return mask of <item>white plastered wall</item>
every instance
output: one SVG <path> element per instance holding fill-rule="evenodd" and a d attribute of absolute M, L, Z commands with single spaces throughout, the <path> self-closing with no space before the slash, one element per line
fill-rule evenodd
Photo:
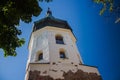
<path fill-rule="evenodd" d="M 76 45 L 76 40 L 74 36 L 70 30 L 69 29 L 65 29 L 53 27 L 47 26 L 32 33 L 29 44 L 28 49 L 29 47 L 29 54 L 26 73 L 26 76 L 29 74 L 27 74 L 29 71 L 33 71 L 35 70 L 40 71 L 40 75 L 46 76 L 47 74 L 55 79 L 59 78 L 63 79 L 63 72 L 68 72 L 70 69 L 73 72 L 77 72 L 75 71 L 79 70 L 79 69 L 89 73 L 91 72 L 96 73 L 99 75 L 97 68 L 88 66 L 82 65 L 82 59 Z M 57 35 L 58 34 L 62 35 L 63 39 L 65 44 L 56 44 L 55 36 Z M 68 58 L 66 59 L 61 59 L 59 53 L 59 51 L 61 48 L 65 50 Z M 43 60 L 39 61 L 36 61 L 36 55 L 42 51 L 43 53 Z M 45 75 L 44 72 L 47 71 L 47 72 Z M 53 72 L 56 71 L 58 72 Z M 54 66 L 53 64 L 54 62 Z"/>
<path fill-rule="evenodd" d="M 37 52 L 42 51 L 43 53 L 43 60 L 41 61 L 37 61 L 38 63 L 41 62 L 40 63 L 44 62 L 42 63 L 47 62 L 57 62 L 61 61 L 64 63 L 70 63 L 72 62 L 77 63 L 81 63 L 82 61 L 81 57 L 80 56 L 79 52 L 76 47 L 76 40 L 72 33 L 69 29 L 64 29 L 60 28 L 52 27 L 47 26 L 47 27 L 40 29 L 32 33 L 29 45 L 29 59 L 28 63 L 31 62 L 29 63 L 34 63 L 34 62 L 36 63 L 36 58 Z M 63 36 L 63 39 L 65 44 L 56 44 L 55 37 L 58 33 L 59 34 Z M 66 59 L 63 61 L 63 60 L 59 58 L 59 50 L 62 48 L 66 51 L 67 59 Z M 79 58 L 78 56 L 79 54 Z"/>

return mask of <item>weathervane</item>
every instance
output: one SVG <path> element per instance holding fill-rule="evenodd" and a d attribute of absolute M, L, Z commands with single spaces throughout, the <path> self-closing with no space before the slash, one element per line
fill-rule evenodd
<path fill-rule="evenodd" d="M 48 6 L 47 16 L 52 16 L 52 13 L 49 7 Z"/>

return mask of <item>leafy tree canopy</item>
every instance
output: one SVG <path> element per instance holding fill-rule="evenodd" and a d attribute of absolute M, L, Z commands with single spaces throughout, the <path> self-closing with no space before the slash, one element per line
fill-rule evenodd
<path fill-rule="evenodd" d="M 119 22 L 120 24 L 120 0 L 94 0 L 92 1 L 98 4 L 103 6 L 102 7 L 99 14 L 102 15 L 106 12 L 104 11 L 108 11 L 113 14 L 116 18 L 115 24 L 116 23 L 118 23 Z M 109 13 L 108 12 L 108 14 L 109 14 Z"/>
<path fill-rule="evenodd" d="M 98 4 L 102 4 L 103 6 L 101 10 L 100 11 L 100 15 L 101 15 L 106 11 L 104 10 L 109 9 L 109 11 L 113 11 L 113 0 L 93 0 L 94 2 Z"/>
<path fill-rule="evenodd" d="M 19 38 L 19 34 L 20 36 L 22 32 L 20 32 L 22 31 L 18 29 L 18 26 L 20 22 L 20 20 L 26 23 L 28 23 L 32 21 L 32 16 L 38 16 L 41 12 L 42 10 L 38 3 L 41 2 L 46 1 L 44 2 L 49 2 L 53 0 L 2 0 L 0 3 L 0 48 L 3 49 L 5 58 L 7 56 L 16 56 L 17 52 L 16 54 L 16 49 L 17 47 L 21 47 L 25 42 L 26 41 L 22 38 Z"/>

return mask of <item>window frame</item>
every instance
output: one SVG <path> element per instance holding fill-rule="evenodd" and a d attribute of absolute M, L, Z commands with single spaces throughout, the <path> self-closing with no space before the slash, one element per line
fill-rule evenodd
<path fill-rule="evenodd" d="M 43 59 L 43 53 L 41 53 L 43 52 L 39 53 L 38 57 L 38 61 L 44 60 Z"/>
<path fill-rule="evenodd" d="M 68 59 L 68 55 L 65 49 L 61 48 L 59 50 L 59 58 L 62 59 Z"/>
<path fill-rule="evenodd" d="M 63 59 L 67 58 L 66 57 L 66 55 L 64 51 L 60 51 L 59 55 L 60 53 L 60 58 Z"/>
<path fill-rule="evenodd" d="M 39 50 L 41 51 L 37 51 L 36 53 L 35 62 L 38 62 L 44 60 L 44 56 L 43 51 Z M 40 60 L 40 56 L 42 56 L 41 58 Z"/>
<path fill-rule="evenodd" d="M 58 34 L 55 36 L 56 45 L 57 44 L 65 44 L 64 41 L 64 39 L 62 35 Z"/>

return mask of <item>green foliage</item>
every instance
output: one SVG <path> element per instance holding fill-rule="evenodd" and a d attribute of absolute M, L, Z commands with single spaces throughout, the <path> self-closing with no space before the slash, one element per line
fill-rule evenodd
<path fill-rule="evenodd" d="M 32 21 L 32 16 L 38 16 L 42 10 L 38 3 L 40 2 L 38 1 L 44 1 L 48 2 L 53 0 L 2 0 L 0 3 L 0 48 L 2 48 L 4 52 L 4 56 L 6 57 L 7 56 L 16 56 L 17 52 L 16 54 L 16 49 L 17 47 L 21 47 L 25 42 L 26 41 L 22 38 L 23 39 L 19 38 L 19 34 L 20 36 L 22 32 L 21 33 L 21 29 L 20 31 L 17 26 L 19 25 L 20 20 L 25 21 L 23 22 L 28 23 Z"/>
<path fill-rule="evenodd" d="M 101 15 L 108 9 L 111 13 L 113 10 L 113 1 L 115 0 L 94 0 L 92 1 L 98 4 L 101 4 L 103 6 L 102 9 L 101 9 L 99 14 Z"/>
<path fill-rule="evenodd" d="M 120 23 L 120 0 L 93 0 L 93 2 L 97 4 L 102 5 L 102 7 L 99 13 L 101 15 L 105 14 L 105 10 L 107 13 L 109 10 L 109 14 L 108 12 L 107 15 L 111 14 L 109 15 L 115 18 L 116 18 L 115 23 Z"/>

